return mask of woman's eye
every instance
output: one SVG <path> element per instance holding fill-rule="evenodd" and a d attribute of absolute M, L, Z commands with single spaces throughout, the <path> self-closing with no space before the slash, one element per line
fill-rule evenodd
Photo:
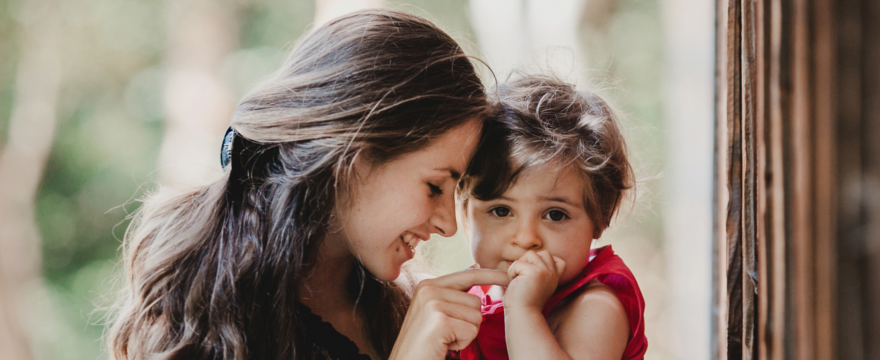
<path fill-rule="evenodd" d="M 490 210 L 490 213 L 495 216 L 500 217 L 506 217 L 510 214 L 510 210 L 508 208 L 504 207 L 498 207 Z"/>
<path fill-rule="evenodd" d="M 556 222 L 561 221 L 568 218 L 568 217 L 564 212 L 557 210 L 552 210 L 546 214 L 544 218 Z"/>
<path fill-rule="evenodd" d="M 431 193 L 432 196 L 437 195 L 441 195 L 444 193 L 442 189 L 439 187 L 430 183 L 428 183 Z"/>

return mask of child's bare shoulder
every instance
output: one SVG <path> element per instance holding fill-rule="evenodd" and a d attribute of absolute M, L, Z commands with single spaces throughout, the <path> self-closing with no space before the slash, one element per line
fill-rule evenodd
<path fill-rule="evenodd" d="M 564 322 L 569 321 L 583 321 L 585 317 L 595 317 L 595 312 L 618 315 L 614 316 L 628 326 L 628 320 L 624 306 L 611 287 L 605 285 L 594 279 L 570 295 L 556 306 L 550 314 L 552 319 L 560 325 Z"/>
<path fill-rule="evenodd" d="M 553 310 L 549 319 L 556 338 L 569 354 L 578 353 L 577 349 L 569 348 L 584 346 L 594 349 L 593 345 L 602 344 L 604 348 L 614 354 L 622 354 L 629 339 L 630 330 L 628 318 L 624 306 L 612 289 L 596 280 L 592 280 L 576 292 L 567 297 L 566 301 L 560 302 Z"/>
<path fill-rule="evenodd" d="M 612 288 L 594 279 L 588 283 L 575 296 L 570 306 L 576 311 L 581 311 L 599 308 L 621 314 L 626 321 L 626 314 L 624 306 Z"/>

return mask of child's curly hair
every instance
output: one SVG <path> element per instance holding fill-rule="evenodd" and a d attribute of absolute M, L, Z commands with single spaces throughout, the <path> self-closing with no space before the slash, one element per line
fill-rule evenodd
<path fill-rule="evenodd" d="M 482 142 L 457 189 L 459 198 L 465 205 L 470 197 L 485 201 L 500 197 L 526 169 L 555 161 L 561 166 L 576 166 L 583 175 L 585 183 L 584 205 L 596 227 L 603 230 L 609 226 L 627 191 L 635 187 L 635 175 L 628 158 L 626 145 L 618 117 L 609 105 L 597 95 L 586 91 L 577 91 L 574 85 L 549 75 L 527 75 L 514 81 L 496 86 L 492 100 L 496 113 L 485 123 Z"/>

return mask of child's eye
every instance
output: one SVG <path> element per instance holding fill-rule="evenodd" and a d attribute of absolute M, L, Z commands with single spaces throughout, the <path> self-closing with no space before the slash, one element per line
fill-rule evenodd
<path fill-rule="evenodd" d="M 547 213 L 544 217 L 546 219 L 556 222 L 569 218 L 565 213 L 559 210 L 551 210 L 551 211 Z"/>
<path fill-rule="evenodd" d="M 489 213 L 497 217 L 505 217 L 509 216 L 511 210 L 505 207 L 497 207 L 490 210 Z"/>
<path fill-rule="evenodd" d="M 431 196 L 440 195 L 441 195 L 444 193 L 442 189 L 439 187 L 430 183 L 428 183 L 431 193 Z"/>

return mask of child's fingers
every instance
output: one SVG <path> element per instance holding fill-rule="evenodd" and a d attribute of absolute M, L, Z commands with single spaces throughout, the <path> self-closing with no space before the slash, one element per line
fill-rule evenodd
<path fill-rule="evenodd" d="M 520 275 L 528 271 L 529 267 L 534 265 L 528 261 L 524 259 L 524 256 L 518 260 L 513 262 L 508 268 L 508 275 L 511 281 Z"/>
<path fill-rule="evenodd" d="M 512 280 L 518 276 L 520 270 L 516 268 L 520 267 L 519 266 L 519 260 L 512 262 L 511 264 L 508 268 L 508 275 L 510 279 L 511 280 Z"/>
<path fill-rule="evenodd" d="M 529 250 L 522 256 L 516 261 L 524 261 L 536 266 L 546 266 L 545 262 L 538 253 L 533 250 Z"/>
<path fill-rule="evenodd" d="M 553 255 L 554 264 L 555 262 L 556 272 L 557 276 L 561 276 L 564 272 L 566 267 L 566 264 L 564 260 L 558 257 L 554 256 Z"/>
<path fill-rule="evenodd" d="M 508 273 L 512 281 L 517 276 L 529 273 L 540 272 L 542 268 L 549 270 L 555 274 L 555 264 L 547 251 L 541 251 L 547 255 L 544 255 L 532 250 L 529 250 L 508 268 Z M 547 256 L 546 261 L 544 256 Z"/>
<path fill-rule="evenodd" d="M 543 250 L 536 253 L 541 259 L 545 267 L 549 269 L 553 274 L 557 274 L 558 272 L 556 267 L 556 263 L 553 256 L 546 250 Z"/>

